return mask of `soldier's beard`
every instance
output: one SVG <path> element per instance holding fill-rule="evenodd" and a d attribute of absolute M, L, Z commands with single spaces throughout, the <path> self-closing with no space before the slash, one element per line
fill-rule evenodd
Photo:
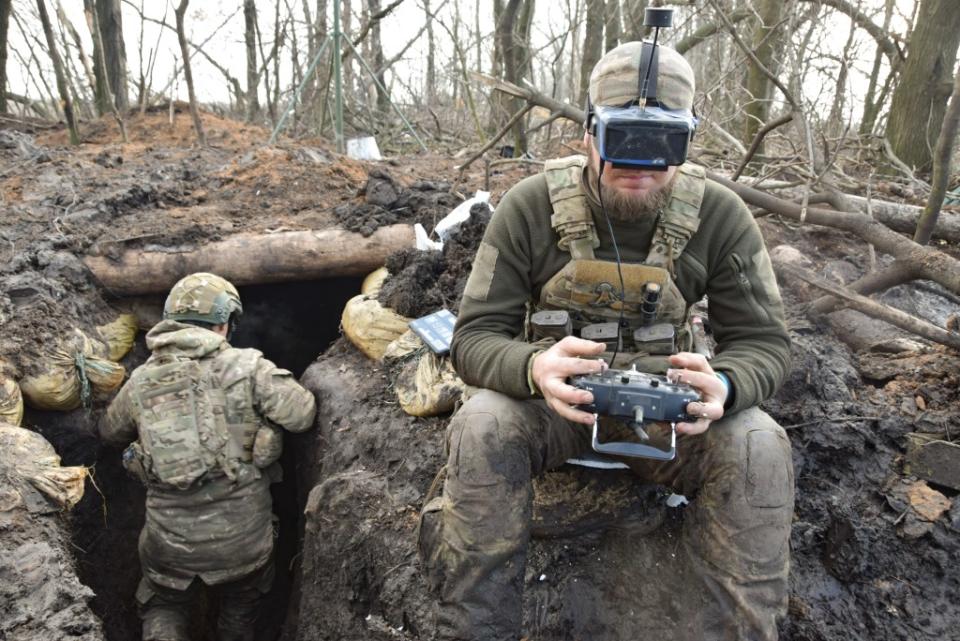
<path fill-rule="evenodd" d="M 623 222 L 630 222 L 655 216 L 669 201 L 676 178 L 676 173 L 665 186 L 642 194 L 624 193 L 614 187 L 599 182 L 598 172 L 593 162 L 588 162 L 588 173 L 589 187 L 595 198 L 598 183 L 601 191 L 603 208 L 611 219 Z"/>

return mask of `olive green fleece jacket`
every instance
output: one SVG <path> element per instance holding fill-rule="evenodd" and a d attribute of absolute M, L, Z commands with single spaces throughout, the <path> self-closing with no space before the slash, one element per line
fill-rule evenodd
<path fill-rule="evenodd" d="M 734 397 L 726 412 L 730 413 L 753 406 L 773 395 L 788 374 L 791 352 L 779 291 L 759 228 L 743 202 L 730 190 L 708 179 L 701 207 L 701 225 L 675 263 L 675 283 L 689 305 L 708 295 L 709 316 L 717 346 L 711 366 L 729 377 Z M 498 391 L 517 398 L 532 397 L 527 377 L 528 361 L 540 347 L 520 342 L 528 303 L 539 300 L 542 286 L 570 260 L 570 254 L 557 246 L 558 238 L 550 223 L 551 209 L 545 177 L 541 174 L 523 180 L 505 194 L 487 227 L 462 299 L 451 348 L 453 365 L 465 383 Z M 650 246 L 656 222 L 652 215 L 648 220 L 625 222 L 611 220 L 623 262 L 642 262 Z M 596 259 L 616 260 L 610 234 L 597 201 L 586 190 L 600 241 Z"/>

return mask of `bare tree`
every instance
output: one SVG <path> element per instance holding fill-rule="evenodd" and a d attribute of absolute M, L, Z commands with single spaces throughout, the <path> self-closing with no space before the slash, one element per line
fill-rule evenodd
<path fill-rule="evenodd" d="M 622 31 L 621 20 L 621 11 L 620 0 L 606 0 L 605 7 L 605 22 L 604 26 L 605 36 L 605 40 L 604 51 L 609 51 L 619 45 Z"/>
<path fill-rule="evenodd" d="M 954 145 L 957 137 L 958 123 L 960 123 L 960 72 L 955 77 L 950 101 L 940 131 L 933 163 L 932 189 L 926 208 L 918 223 L 917 229 L 914 237 L 914 242 L 924 245 L 930 241 L 936 226 L 942 204 L 947 190 Z"/>
<path fill-rule="evenodd" d="M 592 69 L 602 56 L 603 50 L 604 0 L 587 0 L 586 9 L 586 30 L 580 67 L 580 78 L 578 96 L 578 105 L 584 105 L 588 94 L 589 80 Z"/>
<path fill-rule="evenodd" d="M 430 6 L 430 0 L 423 0 L 423 7 L 426 15 L 427 35 L 427 54 L 426 77 L 426 104 L 429 106 L 436 104 L 436 47 L 433 26 L 433 17 Z"/>
<path fill-rule="evenodd" d="M 869 134 L 873 132 L 879 111 L 886 96 L 886 91 L 881 92 L 878 98 L 877 93 L 877 88 L 882 62 L 883 52 L 878 43 L 869 79 L 867 92 L 864 98 L 864 109 L 859 130 L 859 134 Z M 895 0 L 885 0 L 883 31 L 889 31 L 892 18 Z M 888 75 L 888 79 L 883 88 L 888 89 L 894 74 L 892 70 Z"/>
<path fill-rule="evenodd" d="M 243 8 L 245 24 L 244 36 L 246 52 L 247 78 L 246 105 L 246 118 L 248 122 L 253 121 L 260 109 L 258 97 L 258 73 L 256 51 L 256 11 L 255 0 L 244 0 Z"/>
<path fill-rule="evenodd" d="M 190 55 L 185 32 L 184 20 L 189 0 L 181 0 L 175 11 L 177 32 L 183 63 L 183 70 L 188 89 L 189 103 L 191 114 L 200 145 L 206 145 L 204 129 L 199 114 L 191 69 Z"/>
<path fill-rule="evenodd" d="M 776 74 L 779 65 L 778 56 L 783 44 L 777 33 L 783 5 L 782 0 L 758 0 L 758 12 L 761 22 L 755 32 L 753 46 L 756 57 L 762 65 L 751 61 L 748 67 L 746 83 L 749 100 L 743 109 L 746 117 L 743 141 L 750 143 L 768 120 L 770 100 L 773 86 L 768 75 L 761 67 L 765 67 L 771 73 Z"/>
<path fill-rule="evenodd" d="M 909 166 L 922 169 L 930 168 L 933 153 L 951 90 L 951 78 L 960 44 L 960 10 L 956 0 L 921 0 L 916 25 L 911 34 L 908 54 L 899 83 L 893 94 L 887 126 L 887 137 L 896 156 Z"/>
<path fill-rule="evenodd" d="M 101 43 L 103 47 L 103 56 L 107 71 L 107 79 L 114 99 L 114 103 L 119 110 L 124 111 L 129 107 L 127 80 L 127 70 L 125 45 L 123 37 L 121 8 L 120 0 L 96 0 Z"/>
<path fill-rule="evenodd" d="M 53 65 L 57 84 L 69 132 L 70 142 L 75 145 L 80 143 L 78 130 L 73 109 L 73 104 L 66 80 L 61 59 L 57 49 L 56 42 L 47 10 L 43 0 L 37 0 L 38 11 L 46 40 L 49 54 Z"/>
<path fill-rule="evenodd" d="M 7 113 L 6 78 L 7 45 L 9 20 L 11 9 L 11 0 L 0 0 L 0 113 Z"/>

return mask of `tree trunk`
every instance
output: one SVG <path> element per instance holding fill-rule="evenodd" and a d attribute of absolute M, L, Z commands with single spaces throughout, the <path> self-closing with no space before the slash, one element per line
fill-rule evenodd
<path fill-rule="evenodd" d="M 201 145 L 206 145 L 205 134 L 198 110 L 192 75 L 190 57 L 188 46 L 185 33 L 184 20 L 189 0 L 181 0 L 175 11 L 177 32 L 183 63 L 183 70 L 188 90 L 190 111 L 198 138 Z"/>
<path fill-rule="evenodd" d="M 0 113 L 7 113 L 7 98 L 6 94 L 7 76 L 6 72 L 8 29 L 11 6 L 11 0 L 0 0 Z"/>
<path fill-rule="evenodd" d="M 243 8 L 245 25 L 244 38 L 246 53 L 246 71 L 247 79 L 246 102 L 247 109 L 246 114 L 246 122 L 251 122 L 256 118 L 260 108 L 258 97 L 258 72 L 256 50 L 256 5 L 255 0 L 244 0 Z"/>
<path fill-rule="evenodd" d="M 908 165 L 921 170 L 929 169 L 932 161 L 932 151 L 936 143 L 943 120 L 960 38 L 960 8 L 956 0 L 921 0 L 916 25 L 911 34 L 907 59 L 902 69 L 900 82 L 893 94 L 887 127 L 887 137 L 896 156 Z"/>
<path fill-rule="evenodd" d="M 79 135 L 75 118 L 72 101 L 66 80 L 61 59 L 57 49 L 51 23 L 43 0 L 37 0 L 38 11 L 46 40 L 51 61 L 53 65 L 58 89 L 63 107 L 65 118 L 69 131 L 70 143 L 76 145 L 80 143 Z"/>
<path fill-rule="evenodd" d="M 376 98 L 377 110 L 383 114 L 387 114 L 390 110 L 390 95 L 385 91 L 381 90 L 380 85 L 386 90 L 385 65 L 385 58 L 382 45 L 381 36 L 380 20 L 376 20 L 372 27 L 370 34 L 370 45 L 372 52 L 372 67 L 375 71 L 380 86 L 376 87 Z M 379 14 L 382 9 L 381 0 L 369 0 L 369 12 L 372 16 Z"/>
<path fill-rule="evenodd" d="M 960 72 L 954 79 L 952 96 L 943 121 L 936 149 L 936 154 L 933 160 L 933 174 L 931 182 L 931 191 L 925 211 L 921 217 L 913 240 L 920 244 L 927 244 L 933 235 L 948 186 L 948 182 L 951 171 L 952 152 L 957 135 L 958 123 L 960 123 Z"/>
<path fill-rule="evenodd" d="M 110 102 L 108 88 L 109 84 L 103 71 L 106 67 L 103 55 L 103 51 L 96 36 L 99 26 L 96 20 L 97 11 L 96 0 L 84 0 L 84 15 L 93 43 L 93 71 L 95 82 L 93 87 L 94 93 L 94 100 L 97 114 L 101 116 L 110 111 Z"/>
<path fill-rule="evenodd" d="M 109 86 L 114 100 L 114 104 L 121 113 L 126 111 L 129 107 L 127 81 L 127 71 L 125 45 L 123 37 L 120 0 L 96 0 L 97 11 L 100 33 L 100 39 L 102 40 L 104 61 L 106 66 Z"/>
<path fill-rule="evenodd" d="M 626 4 L 624 12 L 624 32 L 623 37 L 624 41 L 639 41 L 643 39 L 645 32 L 645 27 L 643 26 L 645 11 L 647 4 L 647 0 L 623 0 Z"/>
<path fill-rule="evenodd" d="M 380 228 L 369 237 L 336 228 L 316 231 L 279 232 L 270 234 L 236 234 L 221 241 L 205 243 L 196 249 L 185 252 L 125 250 L 117 261 L 103 256 L 86 256 L 84 262 L 100 283 L 119 296 L 165 292 L 180 278 L 192 272 L 203 271 L 217 273 L 237 285 L 309 280 L 328 277 L 367 274 L 383 264 L 390 254 L 414 244 L 413 226 L 399 224 Z"/>
<path fill-rule="evenodd" d="M 621 25 L 621 13 L 620 0 L 606 0 L 605 9 L 605 44 L 604 51 L 606 52 L 618 46 L 620 42 L 622 28 Z"/>
<path fill-rule="evenodd" d="M 745 117 L 744 142 L 749 144 L 768 120 L 772 84 L 768 76 L 755 63 L 750 62 L 748 66 L 746 85 L 748 100 L 744 108 Z M 783 44 L 778 34 L 773 33 L 781 19 L 782 11 L 782 0 L 760 0 L 758 11 L 761 22 L 755 33 L 753 48 L 758 59 L 771 73 L 776 74 L 779 66 L 778 55 L 782 49 Z M 763 153 L 762 145 L 759 151 Z"/>
<path fill-rule="evenodd" d="M 589 79 L 593 68 L 602 56 L 603 38 L 604 6 L 603 0 L 587 0 L 586 9 L 585 32 L 583 50 L 580 66 L 580 79 L 578 95 L 578 105 L 586 105 L 589 87 Z"/>
<path fill-rule="evenodd" d="M 435 64 L 436 50 L 430 0 L 423 0 L 423 7 L 427 22 L 427 49 L 425 98 L 427 106 L 430 107 L 436 103 L 436 62 Z"/>
<path fill-rule="evenodd" d="M 877 86 L 882 62 L 883 52 L 879 44 L 876 49 L 873 65 L 869 79 L 867 92 L 864 101 L 864 110 L 859 129 L 860 135 L 867 135 L 872 133 L 882 104 L 877 98 Z M 894 5 L 894 0 L 886 0 L 883 29 L 889 31 Z"/>

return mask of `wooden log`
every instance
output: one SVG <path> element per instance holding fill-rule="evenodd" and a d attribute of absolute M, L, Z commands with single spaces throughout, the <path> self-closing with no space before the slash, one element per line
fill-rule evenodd
<path fill-rule="evenodd" d="M 337 228 L 322 230 L 280 232 L 269 234 L 236 234 L 223 240 L 198 246 L 157 250 L 128 249 L 116 260 L 103 256 L 88 256 L 83 260 L 99 282 L 110 292 L 124 296 L 164 292 L 185 275 L 200 271 L 213 272 L 239 285 L 311 280 L 339 276 L 364 275 L 383 265 L 388 255 L 403 248 L 414 247 L 414 231 L 411 225 L 398 224 L 380 228 L 369 237 Z"/>

